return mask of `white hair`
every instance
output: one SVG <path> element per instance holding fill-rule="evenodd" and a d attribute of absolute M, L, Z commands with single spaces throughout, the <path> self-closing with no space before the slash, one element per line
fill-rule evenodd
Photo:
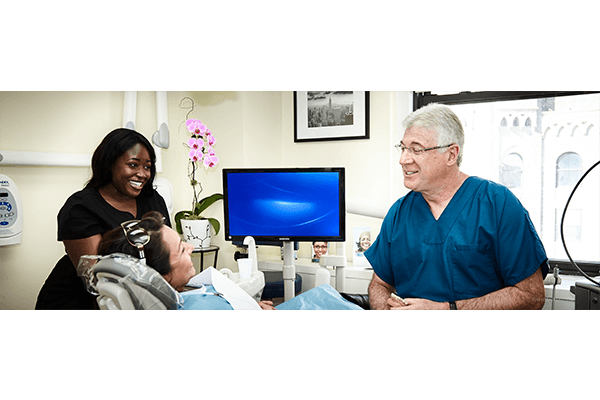
<path fill-rule="evenodd" d="M 462 160 L 464 141 L 464 129 L 459 119 L 456 115 L 449 107 L 435 103 L 431 103 L 408 115 L 402 123 L 405 130 L 415 126 L 421 127 L 433 132 L 437 133 L 437 146 L 443 146 L 456 143 L 459 147 L 459 154 L 457 160 L 457 165 L 460 166 Z M 440 153 L 446 149 L 439 149 Z"/>

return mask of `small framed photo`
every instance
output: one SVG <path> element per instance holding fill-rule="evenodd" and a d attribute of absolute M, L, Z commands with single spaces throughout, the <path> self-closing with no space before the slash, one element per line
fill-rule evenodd
<path fill-rule="evenodd" d="M 371 229 L 368 227 L 353 227 L 353 266 L 370 266 L 367 260 L 364 256 L 364 252 L 369 248 L 372 242 L 371 235 Z"/>
<path fill-rule="evenodd" d="M 328 255 L 328 243 L 326 242 L 321 242 L 317 241 L 312 243 L 312 262 L 319 262 L 321 257 L 327 255 Z"/>
<path fill-rule="evenodd" d="M 294 142 L 301 142 L 358 139 L 369 139 L 369 92 L 361 91 L 309 91 L 301 92 L 294 92 Z"/>

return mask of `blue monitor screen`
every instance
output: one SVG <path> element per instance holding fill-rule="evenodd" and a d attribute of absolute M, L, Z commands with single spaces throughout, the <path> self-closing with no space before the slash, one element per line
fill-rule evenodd
<path fill-rule="evenodd" d="M 225 228 L 225 240 L 242 240 L 246 236 L 253 236 L 256 241 L 345 241 L 345 207 L 344 168 L 298 168 L 294 169 L 223 169 Z"/>

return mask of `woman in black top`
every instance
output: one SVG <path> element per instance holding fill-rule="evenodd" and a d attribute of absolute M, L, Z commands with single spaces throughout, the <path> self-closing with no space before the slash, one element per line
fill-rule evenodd
<path fill-rule="evenodd" d="M 95 297 L 87 292 L 83 283 L 76 273 L 76 269 L 80 256 L 85 255 L 97 254 L 102 234 L 120 225 L 124 221 L 141 218 L 148 211 L 159 211 L 165 218 L 165 224 L 171 226 L 166 205 L 163 198 L 154 190 L 153 185 L 156 172 L 155 164 L 156 156 L 153 147 L 144 136 L 133 130 L 122 128 L 111 132 L 105 137 L 92 156 L 92 177 L 83 190 L 77 192 L 69 197 L 58 214 L 58 240 L 64 243 L 66 255 L 60 259 L 47 279 L 38 296 L 35 309 L 97 309 Z"/>

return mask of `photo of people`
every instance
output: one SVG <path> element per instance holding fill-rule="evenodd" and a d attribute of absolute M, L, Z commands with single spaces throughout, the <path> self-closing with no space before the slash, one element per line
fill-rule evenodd
<path fill-rule="evenodd" d="M 364 256 L 364 252 L 370 247 L 371 243 L 371 232 L 370 228 L 362 227 L 355 227 L 353 230 L 353 262 L 354 266 L 358 266 L 363 265 L 367 266 L 368 262 Z"/>
<path fill-rule="evenodd" d="M 319 262 L 320 258 L 328 253 L 328 244 L 327 242 L 317 241 L 318 242 L 313 242 L 312 259 L 313 262 Z"/>

